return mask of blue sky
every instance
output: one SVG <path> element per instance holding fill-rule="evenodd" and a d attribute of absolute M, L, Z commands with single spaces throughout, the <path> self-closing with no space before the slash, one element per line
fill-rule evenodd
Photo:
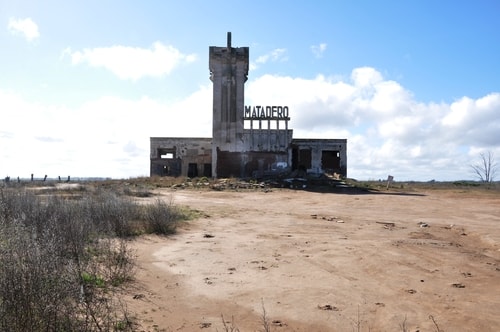
<path fill-rule="evenodd" d="M 480 152 L 491 151 L 500 160 L 500 5 L 497 1 L 236 1 L 25 1 L 0 1 L 0 177 L 59 176 L 93 176 L 123 178 L 149 175 L 149 136 L 209 137 L 211 133 L 211 85 L 208 68 L 208 46 L 225 46 L 227 32 L 232 31 L 232 46 L 250 46 L 250 70 L 245 92 L 245 104 L 286 105 L 290 107 L 291 127 L 296 138 L 348 138 L 348 176 L 362 180 L 386 178 L 389 173 L 397 180 L 453 180 L 474 178 L 470 165 L 479 161 Z"/>

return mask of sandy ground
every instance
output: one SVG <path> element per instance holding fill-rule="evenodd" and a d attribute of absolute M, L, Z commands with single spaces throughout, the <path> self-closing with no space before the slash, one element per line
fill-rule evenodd
<path fill-rule="evenodd" d="M 138 256 L 137 281 L 132 292 L 125 297 L 130 310 L 136 312 L 142 331 L 226 331 L 221 320 L 232 323 L 242 331 L 262 331 L 264 311 L 272 331 L 500 331 L 500 195 L 459 189 L 403 192 L 356 193 L 324 193 L 288 190 L 225 192 L 186 190 L 174 191 L 166 189 L 158 192 L 163 199 L 198 210 L 203 216 L 181 227 L 178 234 L 170 237 L 142 237 L 131 244 Z"/>

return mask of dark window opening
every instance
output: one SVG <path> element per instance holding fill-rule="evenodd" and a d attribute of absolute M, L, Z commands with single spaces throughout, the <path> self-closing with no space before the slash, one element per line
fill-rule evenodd
<path fill-rule="evenodd" d="M 322 169 L 326 172 L 339 172 L 341 167 L 340 158 L 340 153 L 339 151 L 329 150 L 323 150 L 322 153 L 322 161 L 321 159 Z"/>
<path fill-rule="evenodd" d="M 208 177 L 212 177 L 212 164 L 210 163 L 205 163 L 203 169 L 203 176 Z"/>
<path fill-rule="evenodd" d="M 312 166 L 312 156 L 311 149 L 300 149 L 299 152 L 298 165 L 299 163 L 299 169 L 304 169 L 306 170 L 311 168 Z"/>
<path fill-rule="evenodd" d="M 199 176 L 198 175 L 198 165 L 195 163 L 189 163 L 188 166 L 188 172 L 187 176 L 191 178 Z"/>
<path fill-rule="evenodd" d="M 292 150 L 292 170 L 294 170 L 298 169 L 298 148 L 294 147 Z"/>

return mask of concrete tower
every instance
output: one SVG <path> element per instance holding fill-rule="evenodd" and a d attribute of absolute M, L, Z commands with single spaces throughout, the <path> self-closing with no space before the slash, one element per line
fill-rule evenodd
<path fill-rule="evenodd" d="M 231 43 L 231 32 L 227 32 L 227 46 L 223 47 L 209 46 L 209 62 L 210 78 L 213 83 L 213 102 L 212 167 L 213 176 L 217 178 L 218 168 L 218 151 L 236 152 L 241 150 L 241 148 L 244 144 L 243 140 L 244 124 L 244 85 L 247 80 L 249 65 L 249 47 L 232 48 Z"/>
<path fill-rule="evenodd" d="M 211 138 L 160 137 L 151 137 L 150 175 L 227 178 L 231 177 L 244 178 L 264 178 L 301 170 L 308 173 L 319 174 L 323 172 L 340 174 L 346 177 L 347 163 L 346 153 L 347 139 L 293 139 L 293 130 L 288 128 L 289 113 L 287 104 L 275 105 L 245 105 L 244 94 L 244 85 L 247 80 L 249 65 L 249 47 L 233 48 L 231 44 L 231 33 L 227 32 L 227 45 L 223 47 L 209 46 L 209 62 L 210 78 L 213 83 L 213 129 Z"/>

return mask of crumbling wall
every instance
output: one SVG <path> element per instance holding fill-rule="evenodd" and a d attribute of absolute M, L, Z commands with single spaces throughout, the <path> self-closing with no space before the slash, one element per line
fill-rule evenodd
<path fill-rule="evenodd" d="M 217 160 L 218 158 L 217 171 L 218 177 L 236 177 L 240 178 L 259 177 L 273 169 L 273 165 L 280 163 L 287 163 L 288 158 L 288 154 L 286 151 L 282 152 L 258 152 L 254 151 L 244 152 L 233 152 L 217 150 Z"/>
<path fill-rule="evenodd" d="M 290 120 L 288 106 L 266 105 L 244 107 L 244 85 L 247 80 L 249 65 L 249 47 L 234 48 L 231 44 L 231 32 L 227 33 L 227 46 L 221 47 L 209 46 L 209 61 L 210 79 L 213 83 L 213 117 L 212 138 L 151 138 L 151 175 L 231 177 L 251 177 L 269 172 L 278 164 L 280 169 L 300 169 L 312 173 L 333 172 L 347 176 L 347 157 L 346 153 L 347 139 L 293 139 L 293 131 L 287 127 Z"/>
<path fill-rule="evenodd" d="M 211 177 L 211 160 L 211 151 L 212 139 L 208 138 L 164 138 L 152 137 L 150 140 L 150 176 L 206 176 Z"/>
<path fill-rule="evenodd" d="M 293 134 L 293 130 L 261 129 L 263 130 L 255 129 L 245 129 L 240 151 L 276 152 L 280 153 L 283 152 L 287 152 L 291 143 Z"/>
<path fill-rule="evenodd" d="M 347 176 L 347 139 L 293 139 L 291 146 L 291 158 L 290 162 L 293 170 L 303 168 L 309 173 L 337 173 L 345 177 Z"/>

